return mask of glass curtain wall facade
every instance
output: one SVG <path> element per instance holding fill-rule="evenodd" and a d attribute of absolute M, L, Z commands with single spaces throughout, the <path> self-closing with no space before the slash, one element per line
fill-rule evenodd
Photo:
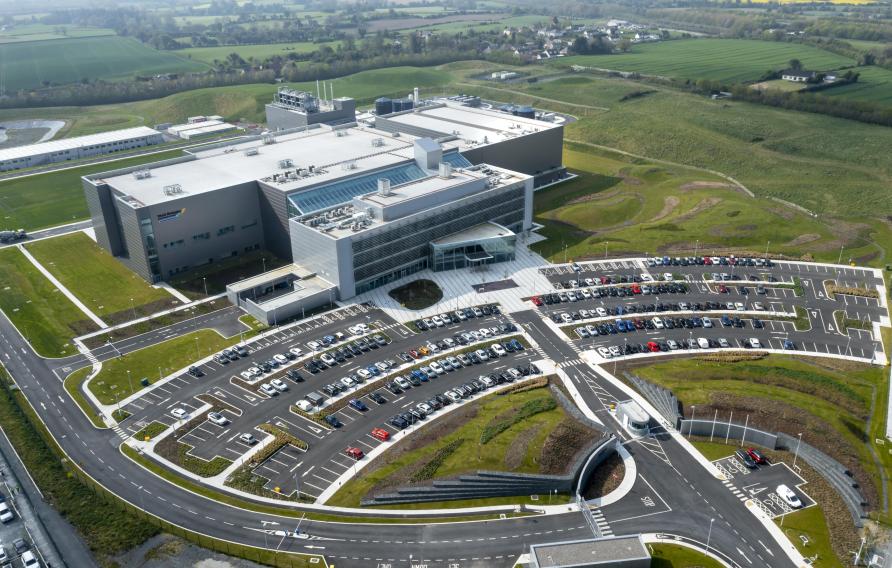
<path fill-rule="evenodd" d="M 439 244 L 431 243 L 431 269 L 435 271 L 443 271 L 503 262 L 515 260 L 516 235 L 511 235 L 482 239 L 451 244 Z"/>

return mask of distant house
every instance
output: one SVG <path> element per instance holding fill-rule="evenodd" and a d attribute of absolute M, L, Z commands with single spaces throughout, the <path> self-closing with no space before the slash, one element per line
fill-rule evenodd
<path fill-rule="evenodd" d="M 781 76 L 783 80 L 794 82 L 808 82 L 814 80 L 817 74 L 813 71 L 796 70 L 790 69 L 782 72 Z"/>

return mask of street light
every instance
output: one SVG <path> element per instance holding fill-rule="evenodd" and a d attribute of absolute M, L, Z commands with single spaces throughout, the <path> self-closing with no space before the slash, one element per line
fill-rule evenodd
<path fill-rule="evenodd" d="M 793 466 L 795 469 L 798 456 L 799 449 L 801 444 L 802 435 L 801 431 L 799 434 L 798 432 L 798 440 L 796 450 L 794 455 L 794 459 Z"/>
<path fill-rule="evenodd" d="M 204 291 L 206 297 L 208 294 L 206 279 L 206 277 L 202 277 L 203 282 L 204 286 Z"/>
<path fill-rule="evenodd" d="M 134 298 L 130 298 L 131 307 L 132 313 L 132 318 L 135 319 L 136 319 L 135 310 Z"/>
<path fill-rule="evenodd" d="M 696 406 L 692 404 L 692 412 L 691 416 L 690 425 L 688 429 L 688 436 L 690 440 L 690 438 L 692 429 L 694 425 L 695 416 L 695 412 Z"/>
<path fill-rule="evenodd" d="M 714 520 L 714 518 L 711 518 L 706 545 L 706 552 L 708 555 L 709 551 L 709 547 Z"/>
<path fill-rule="evenodd" d="M 128 369 L 127 371 L 128 381 L 130 389 L 130 393 L 131 393 L 135 392 L 133 388 L 132 380 L 131 375 L 131 371 Z"/>

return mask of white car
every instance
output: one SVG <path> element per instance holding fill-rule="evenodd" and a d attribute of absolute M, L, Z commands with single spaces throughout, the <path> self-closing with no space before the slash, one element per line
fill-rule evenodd
<path fill-rule="evenodd" d="M 585 327 L 579 327 L 575 329 L 575 331 L 579 338 L 586 338 L 590 337 L 590 335 L 588 331 Z"/>
<path fill-rule="evenodd" d="M 482 375 L 477 379 L 481 382 L 487 387 L 491 387 L 496 385 L 496 381 L 487 376 Z"/>
<path fill-rule="evenodd" d="M 340 379 L 341 384 L 348 388 L 351 388 L 357 384 L 349 377 L 344 377 Z"/>
<path fill-rule="evenodd" d="M 315 341 L 311 341 L 307 343 L 307 346 L 314 351 L 318 350 L 321 346 L 320 342 Z"/>
<path fill-rule="evenodd" d="M 734 305 L 736 310 L 739 311 L 743 311 L 746 309 L 745 308 L 744 304 L 740 302 L 736 302 Z"/>
<path fill-rule="evenodd" d="M 436 327 L 443 327 L 444 325 L 444 321 L 437 315 L 438 316 L 434 316 L 431 318 Z"/>
<path fill-rule="evenodd" d="M 705 349 L 706 349 L 710 347 L 709 342 L 706 338 L 701 337 L 697 339 L 697 342 L 700 348 Z"/>
<path fill-rule="evenodd" d="M 306 400 L 302 399 L 302 400 L 297 401 L 296 405 L 299 410 L 306 412 L 311 412 L 313 408 L 313 404 Z"/>
<path fill-rule="evenodd" d="M 440 351 L 440 349 L 437 345 L 432 343 L 429 343 L 424 346 L 432 353 L 435 353 Z"/>
<path fill-rule="evenodd" d="M 671 281 L 673 280 L 673 276 L 672 273 L 669 273 L 667 272 L 663 274 L 663 279 L 666 281 Z"/>
<path fill-rule="evenodd" d="M 570 302 L 574 302 L 578 301 L 577 294 L 573 291 L 571 291 L 567 293 L 568 299 L 569 297 Z"/>
<path fill-rule="evenodd" d="M 461 402 L 462 398 L 459 394 L 451 390 L 449 390 L 444 393 L 453 403 L 457 403 Z"/>
<path fill-rule="evenodd" d="M 765 309 L 763 304 L 760 302 L 754 302 L 752 305 L 753 310 L 762 311 Z"/>
<path fill-rule="evenodd" d="M 480 334 L 484 337 L 489 337 L 492 335 L 491 331 L 487 328 L 480 328 L 482 329 L 478 330 Z"/>
<path fill-rule="evenodd" d="M 259 367 L 253 366 L 247 369 L 247 371 L 251 374 L 252 378 L 261 376 L 263 372 L 262 371 Z"/>
<path fill-rule="evenodd" d="M 278 395 L 278 391 L 270 385 L 266 383 L 260 384 L 259 390 L 263 393 L 270 397 Z"/>
<path fill-rule="evenodd" d="M 415 408 L 421 411 L 426 415 L 430 415 L 433 411 L 433 408 L 429 405 L 426 403 L 419 403 Z"/>
<path fill-rule="evenodd" d="M 591 299 L 592 297 L 591 292 L 587 289 L 582 289 L 580 293 L 585 299 Z"/>
<path fill-rule="evenodd" d="M 794 491 L 784 484 L 777 486 L 776 492 L 778 496 L 792 508 L 797 509 L 802 507 L 802 503 Z"/>
<path fill-rule="evenodd" d="M 703 327 L 706 328 L 712 328 L 713 326 L 713 322 L 710 317 L 705 317 L 702 319 Z"/>
<path fill-rule="evenodd" d="M 749 342 L 750 347 L 755 348 L 760 348 L 761 346 L 759 339 L 755 338 L 751 338 L 750 337 Z"/>
<path fill-rule="evenodd" d="M 500 344 L 496 343 L 491 346 L 491 349 L 500 357 L 505 356 L 507 355 L 507 351 Z"/>
<path fill-rule="evenodd" d="M 374 364 L 377 369 L 383 373 L 387 371 L 390 367 L 386 363 L 382 362 L 377 362 Z"/>
<path fill-rule="evenodd" d="M 599 317 L 606 317 L 607 315 L 606 309 L 602 307 L 597 307 L 595 311 Z"/>
<path fill-rule="evenodd" d="M 652 282 L 653 278 L 650 274 L 646 273 L 641 273 L 640 276 L 642 282 Z"/>
<path fill-rule="evenodd" d="M 294 347 L 289 349 L 289 352 L 296 356 L 296 357 L 300 357 L 303 353 L 302 349 L 298 348 L 299 347 Z"/>
<path fill-rule="evenodd" d="M 281 354 L 275 354 L 272 358 L 281 364 L 286 364 L 290 361 L 289 360 L 285 355 Z"/>
<path fill-rule="evenodd" d="M 441 375 L 445 373 L 445 369 L 441 366 L 439 362 L 433 361 L 435 362 L 431 362 L 429 366 L 431 370 L 433 370 L 437 375 Z"/>
<path fill-rule="evenodd" d="M 680 302 L 679 305 L 679 310 L 681 310 L 685 311 L 689 310 L 689 306 L 688 304 L 684 302 Z"/>
<path fill-rule="evenodd" d="M 664 324 L 660 317 L 654 317 L 652 321 L 656 329 L 664 329 Z"/>
<path fill-rule="evenodd" d="M 207 420 L 219 426 L 223 426 L 227 425 L 231 421 L 219 412 L 209 412 L 207 415 Z"/>
<path fill-rule="evenodd" d="M 30 549 L 22 553 L 21 558 L 23 568 L 39 568 L 40 564 L 38 559 L 34 553 Z"/>
<path fill-rule="evenodd" d="M 456 310 L 454 313 L 455 316 L 459 318 L 460 321 L 464 321 L 468 319 L 464 312 L 460 310 Z"/>
<path fill-rule="evenodd" d="M 397 377 L 393 380 L 398 386 L 404 390 L 411 388 L 411 385 L 408 380 L 407 380 L 403 377 Z"/>
<path fill-rule="evenodd" d="M 486 351 L 482 349 L 479 349 L 475 351 L 475 353 L 482 361 L 486 361 L 489 360 L 489 355 Z"/>
<path fill-rule="evenodd" d="M 611 354 L 609 349 L 605 347 L 598 347 L 597 351 L 602 358 L 608 359 L 612 357 L 612 354 Z"/>
<path fill-rule="evenodd" d="M 332 366 L 336 364 L 336 360 L 330 354 L 326 353 L 325 353 L 320 356 L 320 360 L 324 363 L 329 366 Z"/>
<path fill-rule="evenodd" d="M 589 335 L 593 337 L 598 335 L 598 333 L 597 329 L 594 325 L 590 324 L 589 324 L 585 326 L 586 331 L 590 334 Z"/>
<path fill-rule="evenodd" d="M 270 381 L 270 385 L 280 392 L 286 392 L 289 388 L 287 384 L 279 378 L 275 378 Z"/>
<path fill-rule="evenodd" d="M 185 409 L 177 407 L 179 408 L 174 408 L 171 412 L 171 413 L 175 418 L 180 419 L 184 419 L 188 417 L 189 415 L 188 413 Z"/>
<path fill-rule="evenodd" d="M 675 350 L 679 349 L 679 347 L 678 343 L 674 340 L 669 339 L 666 343 L 670 350 Z"/>
<path fill-rule="evenodd" d="M 565 323 L 570 323 L 573 321 L 571 315 L 565 312 L 560 314 L 561 320 Z"/>
<path fill-rule="evenodd" d="M 514 368 L 509 368 L 507 372 L 512 377 L 516 380 L 520 380 L 523 376 L 521 372 Z"/>
<path fill-rule="evenodd" d="M 723 338 L 720 338 L 716 341 L 718 341 L 719 346 L 723 348 L 727 348 L 731 346 L 730 345 L 727 339 Z"/>
<path fill-rule="evenodd" d="M 256 438 L 250 433 L 241 433 L 238 438 L 241 442 L 248 445 L 252 445 L 257 442 Z"/>
<path fill-rule="evenodd" d="M 13 512 L 5 502 L 0 502 L 0 522 L 5 523 L 11 522 L 14 518 Z"/>
<path fill-rule="evenodd" d="M 240 375 L 243 379 L 248 380 L 252 379 L 254 377 L 252 373 L 247 370 L 242 372 L 241 371 Z"/>
<path fill-rule="evenodd" d="M 617 346 L 614 345 L 609 347 L 609 351 L 611 355 L 612 356 L 617 357 L 622 355 L 621 349 Z"/>

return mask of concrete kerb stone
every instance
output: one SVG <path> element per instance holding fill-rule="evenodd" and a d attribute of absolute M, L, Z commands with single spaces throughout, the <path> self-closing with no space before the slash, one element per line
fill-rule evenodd
<path fill-rule="evenodd" d="M 702 349 L 653 353 L 640 353 L 611 358 L 603 358 L 595 350 L 587 350 L 583 353 L 588 354 L 589 360 L 593 365 L 602 365 L 617 361 L 634 360 L 639 359 L 669 357 L 674 356 L 722 353 L 726 354 L 734 352 L 747 353 L 764 353 L 784 355 L 803 355 L 807 356 L 831 358 L 861 363 L 866 363 L 884 366 L 888 363 L 884 352 L 877 352 L 873 359 L 865 357 L 864 358 L 846 355 L 799 350 L 786 350 L 770 348 L 746 349 L 711 348 L 709 349 Z"/>

